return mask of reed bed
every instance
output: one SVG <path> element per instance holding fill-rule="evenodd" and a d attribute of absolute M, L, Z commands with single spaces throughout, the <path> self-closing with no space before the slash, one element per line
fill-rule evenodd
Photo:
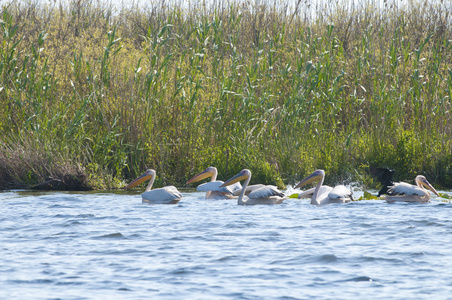
<path fill-rule="evenodd" d="M 270 1 L 170 2 L 159 0 L 142 5 L 116 7 L 92 0 L 71 0 L 60 2 L 11 2 L 1 6 L 0 39 L 0 187 L 25 187 L 51 177 L 77 176 L 92 188 L 115 188 L 150 167 L 157 169 L 157 185 L 172 184 L 180 186 L 195 173 L 210 165 L 216 165 L 222 180 L 245 167 L 253 170 L 253 181 L 281 185 L 292 184 L 318 167 L 326 170 L 328 183 L 360 181 L 365 186 L 376 186 L 368 171 L 371 166 L 383 166 L 397 169 L 396 180 L 413 180 L 416 174 L 423 174 L 437 186 L 452 188 L 452 126 L 451 121 L 452 61 L 451 9 L 446 2 L 411 1 L 402 5 L 395 1 L 385 1 L 383 6 L 376 6 L 376 0 L 357 4 L 330 2 L 315 5 L 307 1 L 298 1 L 293 7 Z"/>

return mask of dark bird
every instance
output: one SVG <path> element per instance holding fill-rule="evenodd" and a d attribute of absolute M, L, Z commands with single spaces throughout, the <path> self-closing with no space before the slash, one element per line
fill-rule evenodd
<path fill-rule="evenodd" d="M 382 187 L 378 193 L 378 197 L 382 196 L 380 195 L 388 194 L 389 187 L 394 185 L 394 181 L 393 181 L 392 177 L 395 172 L 395 170 L 384 168 L 376 167 L 378 168 L 372 168 L 371 170 L 371 174 L 376 177 L 378 181 L 380 181 Z"/>

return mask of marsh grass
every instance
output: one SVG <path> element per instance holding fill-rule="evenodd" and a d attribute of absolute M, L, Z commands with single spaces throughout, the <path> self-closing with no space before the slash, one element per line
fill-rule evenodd
<path fill-rule="evenodd" d="M 422 173 L 438 186 L 452 187 L 451 103 L 452 73 L 451 69 L 452 43 L 450 12 L 445 3 L 411 2 L 401 7 L 388 0 L 384 7 L 374 7 L 374 0 L 358 5 L 344 5 L 332 2 L 313 7 L 308 1 L 300 1 L 293 7 L 262 1 L 253 3 L 238 2 L 171 4 L 161 1 L 151 3 L 146 9 L 137 6 L 114 7 L 90 0 L 77 0 L 46 5 L 14 2 L 1 8 L 0 91 L 0 165 L 3 187 L 31 185 L 49 176 L 62 177 L 73 174 L 83 177 L 84 183 L 94 188 L 120 187 L 122 179 L 130 179 L 150 167 L 157 169 L 157 185 L 170 184 L 182 185 L 189 177 L 209 165 L 216 165 L 223 179 L 246 167 L 253 171 L 253 180 L 280 185 L 292 184 L 316 168 L 326 169 L 328 183 L 358 181 L 371 186 L 375 184 L 368 172 L 369 166 L 384 166 L 396 169 L 396 180 L 410 180 Z"/>

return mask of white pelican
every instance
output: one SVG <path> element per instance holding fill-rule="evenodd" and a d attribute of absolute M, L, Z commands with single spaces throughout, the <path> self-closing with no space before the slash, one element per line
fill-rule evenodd
<path fill-rule="evenodd" d="M 254 190 L 249 193 L 247 199 L 243 200 L 246 190 L 251 178 L 251 170 L 245 169 L 239 173 L 225 182 L 221 187 L 231 185 L 241 180 L 246 179 L 245 183 L 244 183 L 238 198 L 238 205 L 246 205 L 269 204 L 281 204 L 288 197 L 285 195 L 274 186 L 267 186 L 263 185 L 254 189 Z"/>
<path fill-rule="evenodd" d="M 181 193 L 173 186 L 168 186 L 151 190 L 151 189 L 156 177 L 156 173 L 154 169 L 149 169 L 139 177 L 134 180 L 128 185 L 123 189 L 128 189 L 133 187 L 145 181 L 151 179 L 142 196 L 142 203 L 161 204 L 175 204 L 179 202 L 182 197 Z"/>
<path fill-rule="evenodd" d="M 305 178 L 299 183 L 294 188 L 298 188 L 318 180 L 318 182 L 313 192 L 311 200 L 311 204 L 318 205 L 323 205 L 333 203 L 345 203 L 349 202 L 353 200 L 352 193 L 349 189 L 342 185 L 337 186 L 333 188 L 325 185 L 322 185 L 324 181 L 325 174 L 324 170 L 315 170 L 312 174 Z M 312 189 L 306 191 L 300 194 L 306 196 L 312 193 Z"/>
<path fill-rule="evenodd" d="M 416 185 L 412 185 L 404 182 L 394 183 L 394 185 L 389 187 L 388 194 L 385 199 L 388 203 L 399 202 L 408 202 L 425 203 L 430 201 L 430 195 L 429 191 L 424 188 L 425 187 L 431 191 L 437 196 L 440 196 L 437 192 L 426 179 L 423 175 L 418 175 L 415 179 Z"/>
<path fill-rule="evenodd" d="M 218 172 L 216 167 L 211 167 L 206 168 L 203 172 L 196 175 L 187 181 L 187 184 L 197 182 L 209 177 L 211 177 L 211 181 L 200 185 L 197 187 L 197 191 L 206 191 L 205 199 L 236 199 L 233 194 L 235 190 L 239 191 L 243 188 L 240 183 L 236 183 L 230 186 L 226 187 L 219 187 L 225 182 L 218 180 L 216 180 Z"/>

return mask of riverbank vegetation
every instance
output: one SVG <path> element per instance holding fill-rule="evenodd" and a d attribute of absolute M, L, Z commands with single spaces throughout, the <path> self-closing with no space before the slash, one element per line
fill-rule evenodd
<path fill-rule="evenodd" d="M 433 3 L 412 1 L 402 6 L 387 0 L 384 7 L 375 7 L 372 1 L 355 5 L 325 4 L 315 7 L 301 0 L 293 7 L 262 1 L 252 3 L 227 1 L 210 4 L 193 1 L 183 5 L 160 0 L 146 6 L 114 7 L 91 0 L 70 0 L 63 3 L 12 2 L 1 7 L 0 43 L 0 187 L 5 188 L 29 187 L 50 177 L 75 182 L 98 189 L 119 187 L 148 168 L 157 169 L 156 186 L 167 184 L 184 186 L 187 179 L 211 164 L 216 166 L 222 180 L 246 167 L 253 171 L 253 181 L 281 185 L 292 184 L 317 168 L 325 169 L 327 183 L 359 182 L 367 186 L 377 186 L 369 174 L 370 166 L 389 167 L 397 170 L 394 179 L 412 181 L 417 174 L 423 174 L 437 187 L 452 188 L 452 125 L 451 121 L 452 61 L 451 11 L 442 1 Z"/>

